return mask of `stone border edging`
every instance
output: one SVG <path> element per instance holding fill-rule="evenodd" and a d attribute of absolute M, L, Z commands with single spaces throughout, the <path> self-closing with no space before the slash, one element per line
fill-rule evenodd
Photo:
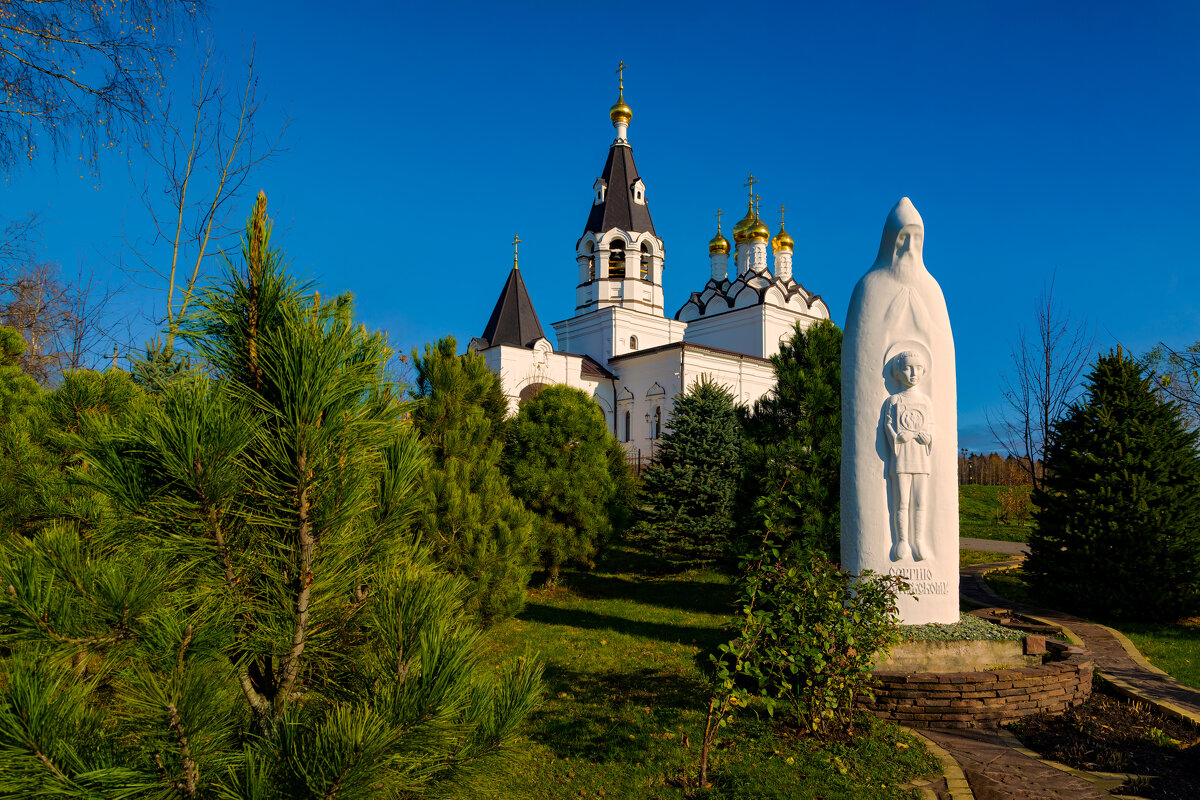
<path fill-rule="evenodd" d="M 898 725 L 902 730 L 920 740 L 926 748 L 939 761 L 951 800 L 975 800 L 975 796 L 960 765 L 948 751 L 922 734 L 917 730 L 904 725 Z"/>
<path fill-rule="evenodd" d="M 1097 623 L 1093 623 L 1107 631 L 1114 637 L 1126 652 L 1138 665 L 1147 670 L 1167 677 L 1174 681 L 1179 682 L 1163 670 L 1150 663 L 1140 652 L 1131 640 L 1125 635 L 1119 631 L 1108 626 Z"/>

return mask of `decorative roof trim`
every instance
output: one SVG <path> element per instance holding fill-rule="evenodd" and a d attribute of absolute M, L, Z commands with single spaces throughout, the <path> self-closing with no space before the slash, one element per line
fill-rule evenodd
<path fill-rule="evenodd" d="M 683 341 L 658 346 L 615 356 L 609 359 L 610 365 L 614 362 L 634 359 L 662 353 L 675 349 L 679 349 L 687 351 L 706 352 L 724 356 L 728 356 L 760 363 L 771 364 L 770 359 L 721 348 Z"/>

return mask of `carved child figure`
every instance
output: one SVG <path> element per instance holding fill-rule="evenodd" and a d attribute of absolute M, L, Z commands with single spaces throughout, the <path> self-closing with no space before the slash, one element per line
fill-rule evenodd
<path fill-rule="evenodd" d="M 922 551 L 925 541 L 933 433 L 933 415 L 931 400 L 917 389 L 928 368 L 923 355 L 908 349 L 893 358 L 892 375 L 903 389 L 899 393 L 889 396 L 884 406 L 881 420 L 889 445 L 887 471 L 893 544 L 891 559 L 897 561 L 909 558 L 919 561 L 925 557 Z"/>

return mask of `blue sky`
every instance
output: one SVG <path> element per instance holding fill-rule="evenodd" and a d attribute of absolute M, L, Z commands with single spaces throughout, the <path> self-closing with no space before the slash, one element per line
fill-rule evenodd
<path fill-rule="evenodd" d="M 1034 301 L 1052 275 L 1063 308 L 1094 323 L 1100 344 L 1144 351 L 1159 341 L 1182 346 L 1200 339 L 1200 36 L 1200 4 L 993 2 L 818 4 L 643 3 L 639 4 L 215 2 L 206 25 L 234 73 L 251 42 L 268 101 L 264 123 L 290 116 L 288 151 L 256 173 L 250 184 L 267 191 L 278 244 L 296 267 L 330 293 L 353 291 L 363 320 L 405 349 L 449 333 L 464 343 L 482 331 L 511 263 L 511 238 L 521 235 L 521 267 L 544 327 L 574 313 L 574 251 L 613 132 L 606 113 L 616 96 L 615 63 L 626 61 L 626 99 L 635 113 L 629 132 L 658 233 L 667 245 L 665 293 L 671 312 L 705 282 L 716 207 L 741 217 L 746 174 L 757 175 L 765 218 L 786 203 L 789 230 L 797 241 L 795 276 L 824 297 L 840 325 L 854 284 L 873 260 L 885 214 L 902 194 L 911 197 L 926 221 L 925 263 L 944 288 L 956 337 L 962 444 L 990 450 L 980 430 L 986 409 L 998 407 L 999 378 L 1020 325 L 1031 326 Z M 102 162 L 99 179 L 44 156 L 10 180 L 0 196 L 0 219 L 35 210 L 43 217 L 43 256 L 73 270 L 82 263 L 104 270 L 128 257 L 125 240 L 149 236 L 138 183 L 146 168 L 136 154 Z M 131 318 L 161 314 L 162 290 L 147 284 L 125 300 Z M 190 57 L 182 52 L 174 84 L 187 87 Z"/>

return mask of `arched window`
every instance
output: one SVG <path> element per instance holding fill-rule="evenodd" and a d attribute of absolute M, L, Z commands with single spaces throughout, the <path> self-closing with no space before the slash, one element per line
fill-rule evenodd
<path fill-rule="evenodd" d="M 625 250 L 623 241 L 618 240 L 613 242 L 609 246 L 610 250 L 609 261 L 609 277 L 625 278 Z"/>
<path fill-rule="evenodd" d="M 594 257 L 588 257 L 588 280 L 591 281 L 595 280 L 595 261 Z"/>
<path fill-rule="evenodd" d="M 535 396 L 550 385 L 545 383 L 531 383 L 523 388 L 520 392 L 518 402 L 521 403 Z"/>
<path fill-rule="evenodd" d="M 638 350 L 638 341 L 636 336 L 630 336 L 629 341 L 629 346 L 630 350 Z"/>
<path fill-rule="evenodd" d="M 624 436 L 623 441 L 628 442 L 631 438 L 631 416 L 629 411 L 626 411 L 624 417 Z"/>
<path fill-rule="evenodd" d="M 649 243 L 644 242 L 641 246 L 640 277 L 643 280 L 650 280 L 651 253 Z"/>
<path fill-rule="evenodd" d="M 653 439 L 659 439 L 661 436 L 661 407 L 656 406 L 653 415 L 651 437 Z"/>

